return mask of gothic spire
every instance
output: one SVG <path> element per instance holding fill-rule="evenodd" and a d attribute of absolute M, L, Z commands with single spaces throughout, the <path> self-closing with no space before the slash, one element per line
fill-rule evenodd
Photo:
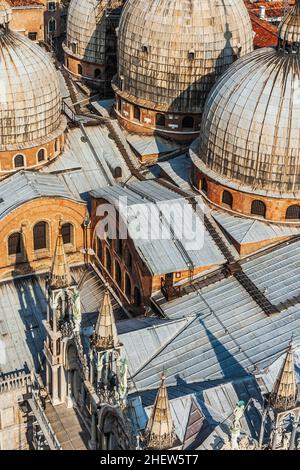
<path fill-rule="evenodd" d="M 114 316 L 112 305 L 110 297 L 109 291 L 105 291 L 104 296 L 99 312 L 94 334 L 93 343 L 96 349 L 103 350 L 108 349 L 112 349 L 120 345 L 119 340 L 117 334 Z"/>
<path fill-rule="evenodd" d="M 175 444 L 177 440 L 171 415 L 170 407 L 167 390 L 165 383 L 165 376 L 163 372 L 161 376 L 161 382 L 147 426 L 145 433 L 146 444 L 148 449 L 171 449 Z"/>
<path fill-rule="evenodd" d="M 55 289 L 59 289 L 68 287 L 72 285 L 72 279 L 65 252 L 64 247 L 63 239 L 61 231 L 61 227 L 60 225 L 56 244 L 52 266 L 50 276 L 50 287 Z"/>
<path fill-rule="evenodd" d="M 292 341 L 291 341 L 285 358 L 283 364 L 279 373 L 273 389 L 270 396 L 270 402 L 273 408 L 278 411 L 285 411 L 293 408 L 296 406 L 297 398 L 297 389 L 294 364 L 294 359 Z"/>

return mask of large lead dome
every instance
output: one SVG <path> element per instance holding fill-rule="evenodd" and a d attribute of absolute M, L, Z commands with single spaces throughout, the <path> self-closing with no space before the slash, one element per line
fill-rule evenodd
<path fill-rule="evenodd" d="M 8 26 L 11 16 L 11 10 L 6 2 L 1 1 L 0 8 L 0 137 L 0 151 L 18 150 L 40 144 L 56 133 L 61 125 L 61 99 L 58 76 L 54 66 L 46 53 L 37 45 L 25 37 L 10 30 Z"/>
<path fill-rule="evenodd" d="M 152 1 L 138 0 L 127 0 L 122 15 L 118 35 L 118 86 L 125 97 L 138 103 L 139 105 L 163 111 L 187 113 L 201 113 L 207 94 L 216 80 L 238 56 L 246 54 L 252 50 L 253 36 L 249 16 L 242 0 L 160 0 Z"/>
<path fill-rule="evenodd" d="M 195 186 L 201 188 L 212 202 L 225 205 L 236 211 L 278 221 L 295 219 L 300 220 L 300 31 L 300 0 L 296 4 L 280 25 L 278 47 L 259 49 L 242 58 L 230 67 L 215 85 L 206 102 L 200 134 L 198 150 L 190 150 L 194 162 L 193 177 Z"/>
<path fill-rule="evenodd" d="M 266 191 L 271 190 L 278 192 L 300 192 L 300 60 L 299 50 L 289 51 L 282 49 L 263 48 L 254 52 L 236 62 L 223 76 L 216 85 L 208 98 L 203 116 L 203 122 L 200 135 L 199 155 L 207 170 L 230 181 L 232 185 L 238 184 Z"/>

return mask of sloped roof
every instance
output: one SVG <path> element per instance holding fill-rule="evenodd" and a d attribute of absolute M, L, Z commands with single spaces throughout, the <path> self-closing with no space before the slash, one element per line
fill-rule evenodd
<path fill-rule="evenodd" d="M 2 219 L 19 206 L 29 201 L 43 197 L 48 197 L 69 199 L 73 201 L 84 203 L 79 197 L 74 195 L 62 181 L 56 175 L 48 175 L 40 173 L 27 171 L 20 171 L 1 182 L 0 189 L 0 219 Z"/>
<path fill-rule="evenodd" d="M 189 269 L 188 264 L 188 257 L 195 267 L 209 267 L 213 265 L 219 265 L 225 263 L 225 258 L 205 228 L 199 216 L 195 214 L 190 204 L 183 198 L 176 193 L 152 180 L 136 182 L 124 186 L 116 185 L 91 192 L 92 197 L 104 199 L 119 209 L 120 214 L 124 213 L 124 208 L 120 203 L 125 197 L 130 217 L 126 223 L 129 235 L 133 241 L 137 250 L 152 274 L 157 275 L 172 272 L 185 271 Z M 189 237 L 194 233 L 198 233 L 195 242 Z M 140 226 L 141 230 L 137 235 L 136 228 Z M 149 229 L 149 217 L 151 213 L 151 226 Z"/>

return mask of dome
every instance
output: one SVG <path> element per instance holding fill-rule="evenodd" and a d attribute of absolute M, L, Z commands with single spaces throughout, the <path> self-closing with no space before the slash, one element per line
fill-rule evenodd
<path fill-rule="evenodd" d="M 222 74 L 237 57 L 251 51 L 253 47 L 253 33 L 248 13 L 242 0 L 168 0 L 159 0 L 152 2 L 141 0 L 127 0 L 121 18 L 118 34 L 118 80 L 115 85 L 118 89 L 121 96 L 142 106 L 162 111 L 189 113 L 201 113 L 207 95 L 218 76 Z"/>
<path fill-rule="evenodd" d="M 220 79 L 209 96 L 205 107 L 200 135 L 199 154 L 201 161 L 196 163 L 204 173 L 229 186 L 236 187 L 246 191 L 256 191 L 295 192 L 300 191 L 300 72 L 299 53 L 288 53 L 281 49 L 264 48 L 255 51 L 236 62 Z"/>
<path fill-rule="evenodd" d="M 0 7 L 0 121 L 1 128 L 0 137 L 0 151 L 21 149 L 37 145 L 56 133 L 62 124 L 61 115 L 61 99 L 58 76 L 54 66 L 46 53 L 37 45 L 25 37 L 9 30 L 8 25 L 11 14 L 9 7 L 2 1 Z"/>
<path fill-rule="evenodd" d="M 105 21 L 106 9 L 114 9 L 121 5 L 121 0 L 71 0 L 68 12 L 66 45 L 69 50 L 77 57 L 88 62 L 99 64 L 105 64 L 106 38 L 106 28 Z"/>

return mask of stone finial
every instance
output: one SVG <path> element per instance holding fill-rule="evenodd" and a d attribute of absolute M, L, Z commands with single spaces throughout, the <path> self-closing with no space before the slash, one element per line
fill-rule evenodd
<path fill-rule="evenodd" d="M 50 279 L 50 287 L 55 289 L 59 289 L 68 287 L 72 285 L 72 278 L 67 260 L 66 254 L 65 253 L 63 239 L 61 231 L 61 227 L 60 225 L 56 244 L 54 256 L 51 270 Z"/>
<path fill-rule="evenodd" d="M 106 291 L 100 308 L 93 339 L 93 344 L 95 348 L 99 350 L 112 349 L 120 345 L 119 340 L 117 334 L 114 316 L 110 295 L 108 291 Z"/>
<path fill-rule="evenodd" d="M 145 441 L 148 449 L 171 449 L 175 444 L 177 440 L 177 435 L 176 437 L 173 421 L 171 415 L 170 407 L 167 390 L 165 383 L 165 376 L 163 372 L 161 376 L 161 382 L 147 426 L 145 433 Z"/>
<path fill-rule="evenodd" d="M 9 4 L 4 0 L 0 0 L 0 26 L 5 27 L 7 28 L 12 18 L 12 10 Z"/>
<path fill-rule="evenodd" d="M 295 407 L 297 402 L 297 389 L 294 363 L 293 346 L 291 341 L 285 358 L 283 364 L 279 373 L 273 389 L 270 396 L 270 403 L 275 410 L 279 411 L 286 411 Z"/>

